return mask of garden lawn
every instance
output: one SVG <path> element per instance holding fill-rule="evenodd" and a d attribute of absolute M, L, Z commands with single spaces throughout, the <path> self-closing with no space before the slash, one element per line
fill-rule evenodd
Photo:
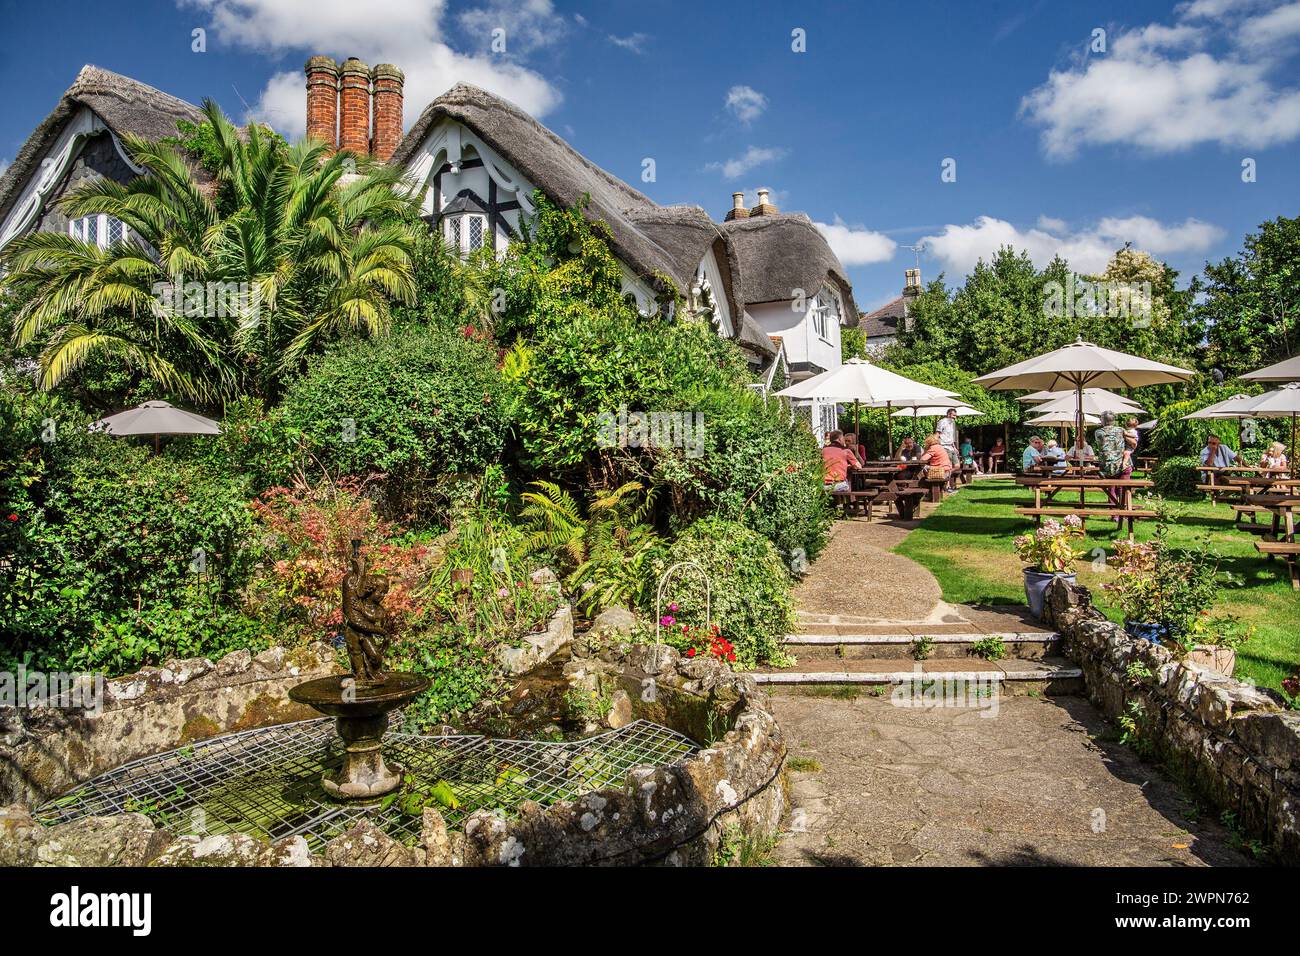
<path fill-rule="evenodd" d="M 1014 552 L 1013 537 L 1034 527 L 1029 519 L 1014 513 L 1015 506 L 1032 504 L 1032 492 L 1007 480 L 981 480 L 965 486 L 937 509 L 894 550 L 928 567 L 940 581 L 945 600 L 955 603 L 1023 604 L 1022 563 Z M 1212 613 L 1237 617 L 1242 627 L 1254 626 L 1250 640 L 1238 652 L 1236 676 L 1275 689 L 1300 666 L 1300 595 L 1292 590 L 1284 563 L 1279 559 L 1272 562 L 1254 549 L 1255 535 L 1233 528 L 1234 513 L 1228 504 L 1213 505 L 1203 500 L 1171 502 L 1181 514 L 1174 524 L 1173 545 L 1190 547 L 1199 536 L 1208 533 L 1214 549 L 1221 555 L 1221 570 L 1231 572 L 1240 585 L 1224 584 Z M 1096 519 L 1088 521 L 1086 546 L 1091 553 L 1080 563 L 1079 582 L 1091 588 L 1098 608 L 1117 623 L 1123 619 L 1099 587 L 1114 573 L 1098 559 L 1113 556 L 1114 523 Z M 1150 537 L 1154 522 L 1137 522 L 1134 534 L 1139 541 Z"/>

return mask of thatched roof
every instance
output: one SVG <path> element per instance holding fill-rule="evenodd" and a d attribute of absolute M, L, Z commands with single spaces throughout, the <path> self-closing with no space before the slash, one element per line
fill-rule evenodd
<path fill-rule="evenodd" d="M 702 225 L 711 221 L 703 211 L 692 207 L 663 207 L 582 156 L 567 143 L 514 104 L 470 84 L 458 84 L 430 103 L 400 143 L 390 162 L 401 165 L 409 161 L 433 126 L 445 117 L 469 128 L 547 196 L 566 206 L 575 206 L 585 193 L 590 199 L 586 212 L 591 219 L 604 221 L 610 229 L 612 251 L 642 278 L 652 281 L 658 275 L 669 276 L 683 294 L 688 289 L 700 258 L 688 262 L 693 248 L 705 249 L 711 240 Z"/>
<path fill-rule="evenodd" d="M 33 131 L 0 181 L 0 219 L 8 214 L 26 182 L 59 136 L 65 123 L 83 106 L 92 109 L 114 133 L 120 136 L 130 133 L 151 140 L 177 135 L 177 121 L 200 122 L 203 117 L 198 107 L 135 80 L 92 65 L 85 65 L 52 111 Z"/>
<path fill-rule="evenodd" d="M 852 296 L 852 288 L 838 259 L 820 232 L 808 217 L 801 213 L 770 214 L 724 222 L 720 227 L 735 246 L 740 266 L 739 294 L 747 305 L 791 300 L 799 288 L 810 298 L 829 280 L 837 286 L 843 300 L 844 320 L 849 325 L 857 325 L 858 312 Z"/>

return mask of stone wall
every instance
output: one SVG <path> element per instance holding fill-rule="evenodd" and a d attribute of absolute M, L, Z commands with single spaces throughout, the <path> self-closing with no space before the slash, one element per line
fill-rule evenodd
<path fill-rule="evenodd" d="M 511 818 L 484 809 L 469 816 L 462 829 L 449 831 L 438 812 L 426 808 L 419 845 L 405 847 L 366 821 L 329 842 L 321 855 L 311 854 L 301 836 L 268 843 L 243 834 L 175 837 L 138 813 L 84 818 L 52 827 L 39 826 L 22 803 L 0 808 L 0 865 L 273 866 L 420 866 L 632 865 L 637 864 L 695 865 L 711 863 L 724 830 L 736 825 L 755 838 L 775 835 L 784 805 L 784 739 L 753 679 L 712 660 L 684 660 L 671 647 L 580 650 L 567 669 L 574 686 L 595 688 L 612 702 L 607 722 L 616 727 L 642 717 L 666 723 L 704 743 L 706 748 L 674 767 L 634 766 L 621 785 L 548 806 L 525 801 Z"/>
<path fill-rule="evenodd" d="M 1300 864 L 1300 713 L 1283 708 L 1278 695 L 1179 659 L 1165 647 L 1133 638 L 1094 608 L 1088 590 L 1059 580 L 1052 584 L 1047 600 L 1046 621 L 1063 635 L 1065 652 L 1082 667 L 1089 697 L 1111 720 L 1133 719 L 1136 745 L 1149 758 L 1162 763 L 1221 812 L 1231 812 L 1239 829 L 1288 865 Z"/>
<path fill-rule="evenodd" d="M 316 717 L 313 709 L 288 701 L 287 690 L 296 683 L 338 672 L 335 651 L 323 643 L 291 650 L 275 647 L 254 656 L 247 650 L 233 652 L 215 663 L 205 658 L 178 660 L 105 682 L 103 700 L 95 712 L 49 707 L 38 709 L 0 708 L 0 803 L 19 802 L 35 806 L 88 779 L 134 759 L 180 747 L 188 743 L 221 734 Z"/>

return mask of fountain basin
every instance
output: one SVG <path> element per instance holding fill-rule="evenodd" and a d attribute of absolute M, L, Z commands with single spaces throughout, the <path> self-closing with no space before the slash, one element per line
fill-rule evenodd
<path fill-rule="evenodd" d="M 293 701 L 308 705 L 321 713 L 335 718 L 337 731 L 344 745 L 343 764 L 337 771 L 326 772 L 321 779 L 322 786 L 331 798 L 342 801 L 374 800 L 399 788 L 402 780 L 402 766 L 388 764 L 384 759 L 381 747 L 391 712 L 401 707 L 430 687 L 430 680 L 412 673 L 393 672 L 377 683 L 362 683 L 350 675 L 324 677 L 291 687 L 288 695 Z"/>

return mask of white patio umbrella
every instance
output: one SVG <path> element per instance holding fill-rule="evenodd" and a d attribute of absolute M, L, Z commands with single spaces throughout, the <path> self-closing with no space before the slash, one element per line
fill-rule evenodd
<path fill-rule="evenodd" d="M 1287 382 L 1300 381 L 1300 354 L 1283 361 L 1252 372 L 1241 375 L 1241 379 L 1251 381 Z"/>
<path fill-rule="evenodd" d="M 958 417 L 982 416 L 983 412 L 966 404 L 959 402 L 955 404 L 940 404 L 918 405 L 902 408 L 892 413 L 892 417 L 940 417 L 945 415 L 949 409 L 955 409 Z"/>
<path fill-rule="evenodd" d="M 1118 406 L 1139 407 L 1134 400 L 1103 388 L 1086 388 L 1082 391 L 1086 399 L 1091 398 L 1099 402 L 1106 403 L 1117 407 L 1113 410 L 1118 410 Z M 1016 400 L 1023 403 L 1044 403 L 1066 398 L 1073 398 L 1076 394 L 1075 390 L 1070 389 L 1056 391 L 1040 390 L 1017 398 Z"/>
<path fill-rule="evenodd" d="M 115 436 L 142 435 L 154 435 L 155 454 L 159 447 L 159 436 L 163 434 L 186 434 L 221 435 L 220 425 L 215 421 L 191 412 L 175 407 L 164 401 L 147 401 L 136 408 L 105 417 L 90 426 Z"/>
<path fill-rule="evenodd" d="M 911 380 L 860 358 L 851 358 L 839 367 L 820 374 L 779 391 L 777 395 L 797 400 L 818 400 L 865 405 L 869 407 L 884 407 L 889 411 L 895 406 L 941 403 L 944 399 L 956 397 L 957 393 L 941 389 Z M 888 439 L 890 456 L 892 457 L 892 434 Z"/>
<path fill-rule="evenodd" d="M 1080 337 L 1076 342 L 974 379 L 975 383 L 994 390 L 1041 389 L 1054 390 L 1071 386 L 1079 397 L 1075 426 L 1082 432 L 1084 414 L 1081 392 L 1088 387 L 1113 388 L 1134 388 L 1148 385 L 1187 381 L 1194 377 L 1194 372 L 1098 346 L 1084 341 Z"/>
<path fill-rule="evenodd" d="M 1300 382 L 1292 382 L 1280 388 L 1256 397 L 1249 404 L 1248 408 L 1251 417 L 1291 418 L 1291 459 L 1295 458 L 1296 447 L 1297 419 L 1300 414 Z"/>
<path fill-rule="evenodd" d="M 1049 413 L 1026 420 L 1023 424 L 1039 426 L 1049 426 L 1066 428 L 1075 426 L 1077 422 L 1075 414 L 1060 413 Z M 1083 417 L 1085 424 L 1091 425 L 1100 424 L 1100 418 L 1096 415 L 1085 413 Z"/>
<path fill-rule="evenodd" d="M 1116 402 L 1103 396 L 1090 395 L 1087 389 L 1081 395 L 1071 392 L 1062 397 L 1048 401 L 1029 409 L 1030 412 L 1041 414 L 1069 413 L 1072 417 L 1081 406 L 1085 415 L 1100 415 L 1108 411 L 1119 414 L 1142 411 L 1142 407 L 1130 401 Z"/>
<path fill-rule="evenodd" d="M 1238 432 L 1238 449 L 1241 448 L 1242 421 L 1253 416 L 1249 408 L 1261 396 L 1250 396 L 1238 394 L 1183 417 L 1184 420 L 1236 420 Z"/>

